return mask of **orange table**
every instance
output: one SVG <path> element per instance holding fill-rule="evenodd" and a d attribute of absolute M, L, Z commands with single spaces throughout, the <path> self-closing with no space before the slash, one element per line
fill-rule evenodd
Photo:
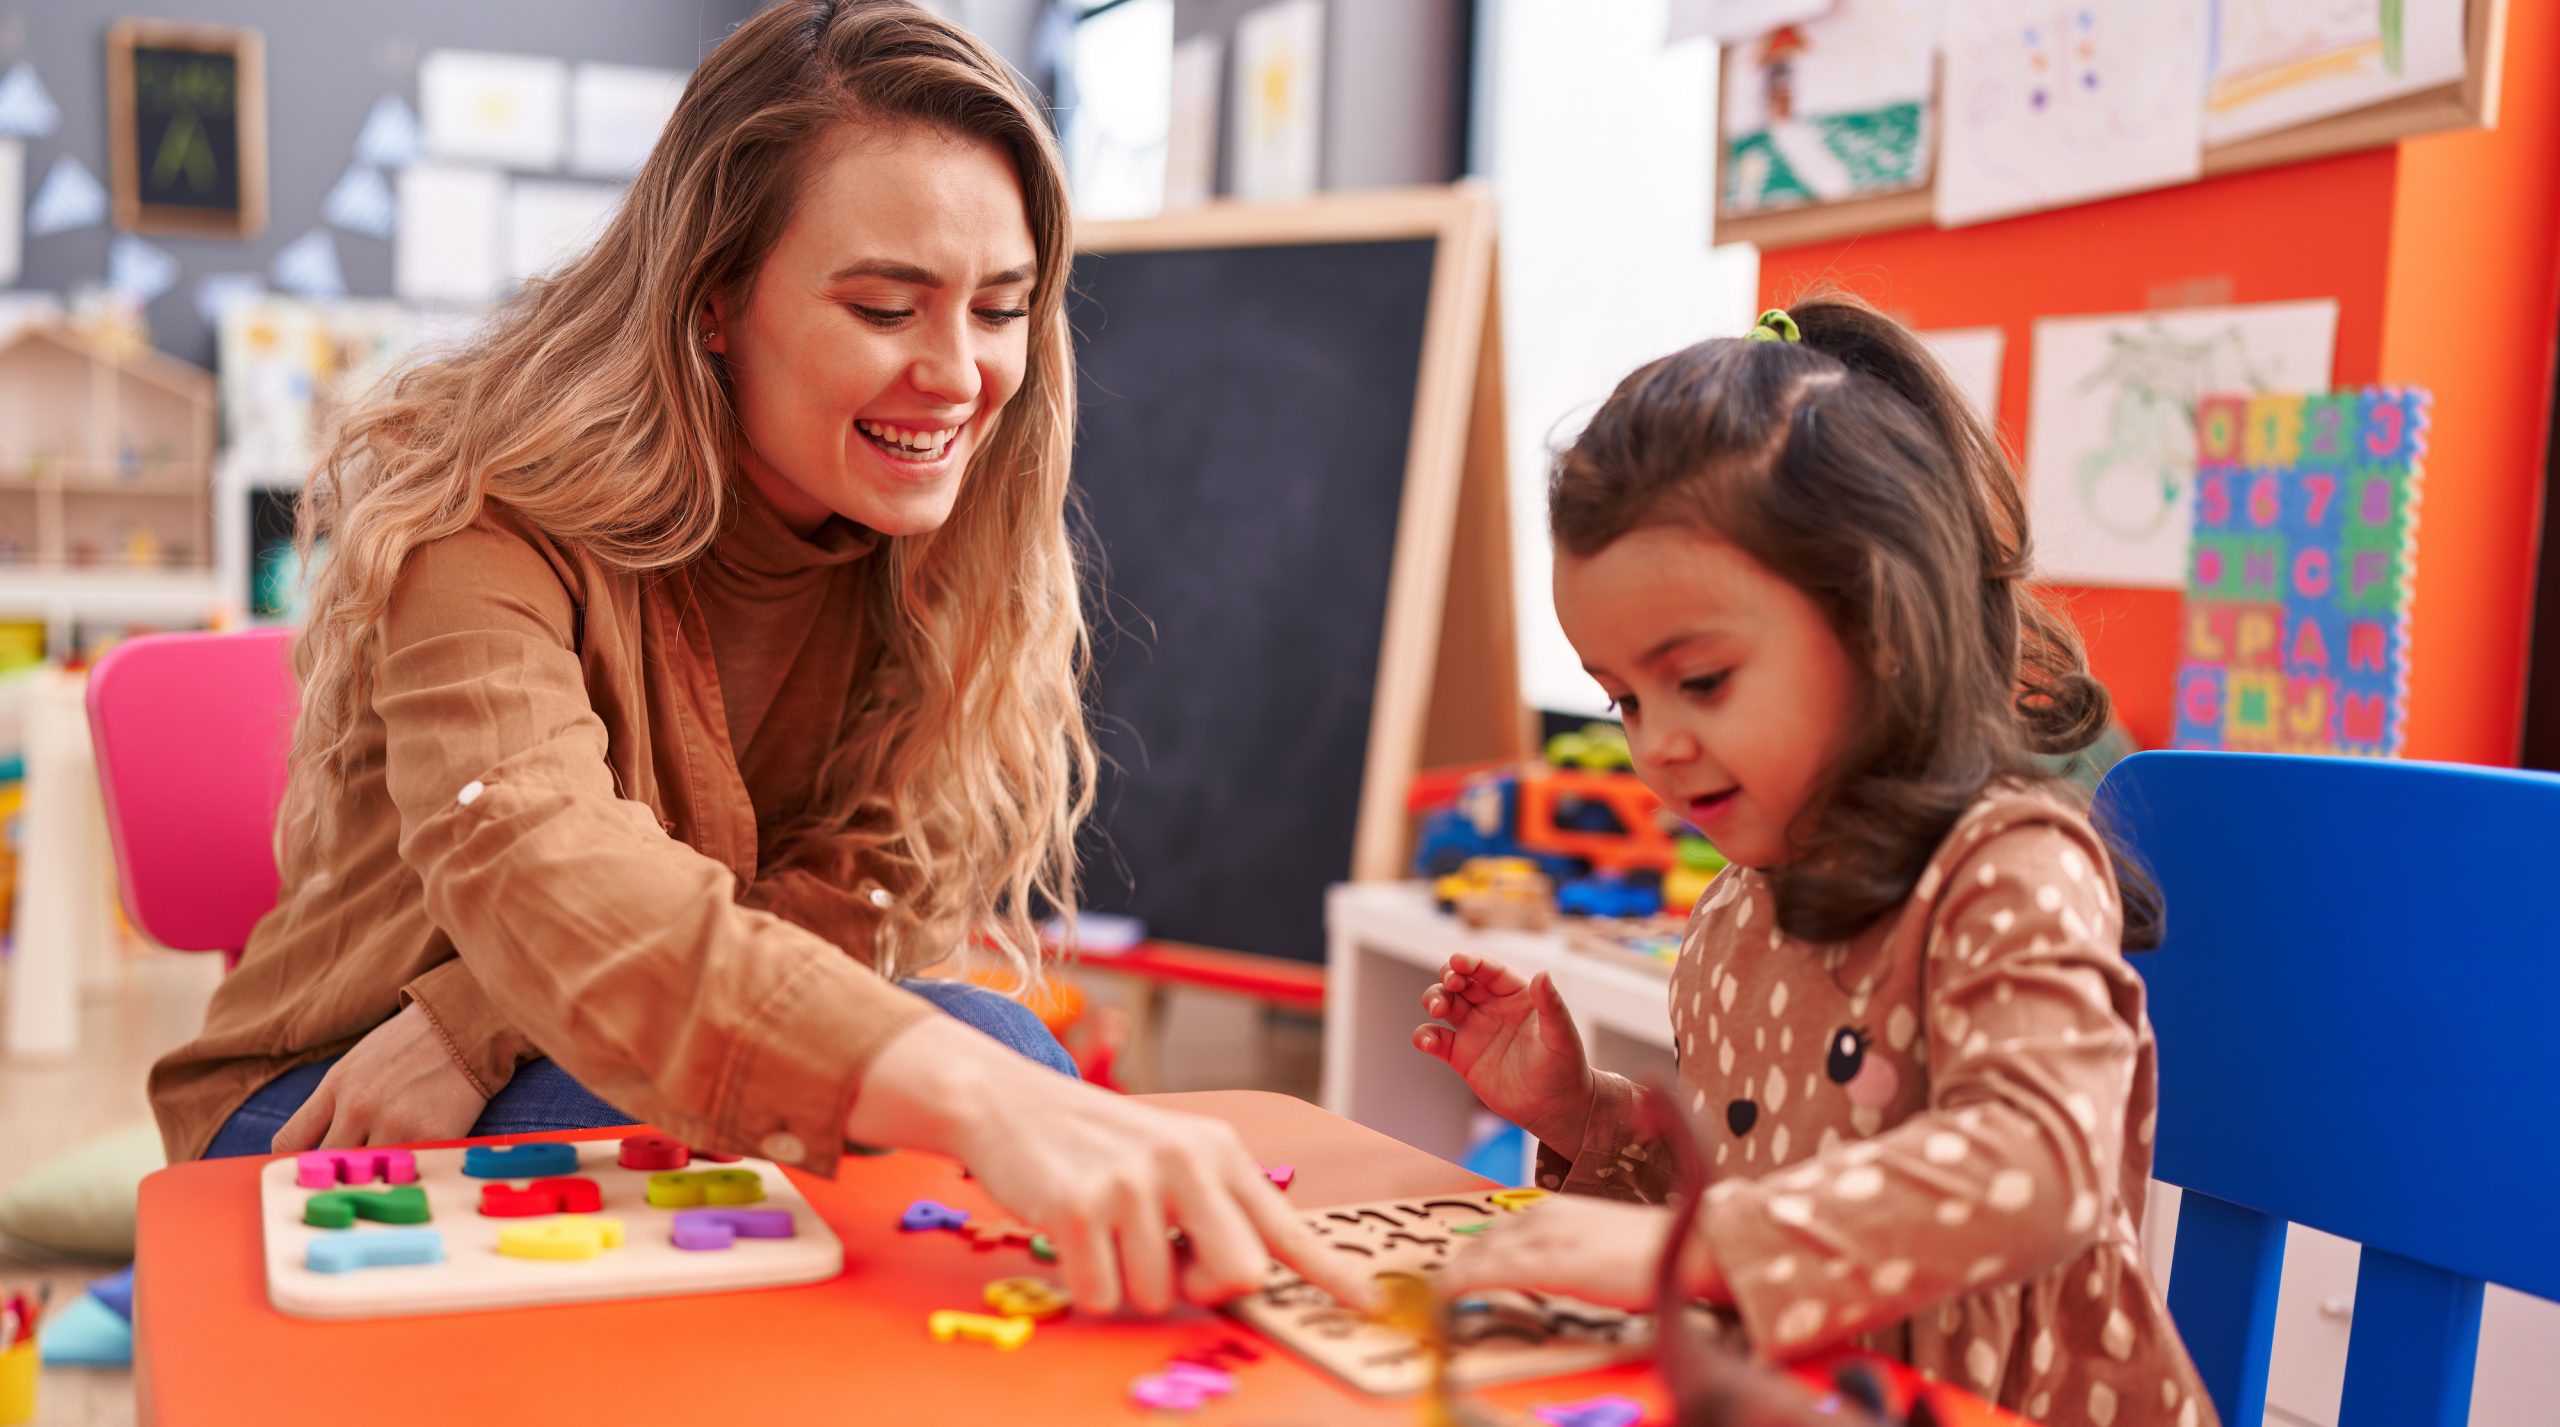
<path fill-rule="evenodd" d="M 464 1422 L 854 1421 L 1006 1424 L 1158 1421 L 1127 1398 L 1131 1380 L 1162 1368 L 1174 1352 L 1227 1334 L 1253 1341 L 1264 1357 L 1238 1370 L 1238 1391 L 1195 1417 L 1203 1425 L 1414 1423 L 1412 1402 L 1366 1397 L 1217 1315 L 1186 1307 L 1165 1321 L 1070 1319 L 1046 1325 L 1017 1353 L 930 1341 L 924 1321 L 932 1309 L 981 1310 L 985 1282 L 1044 1269 L 1019 1248 L 976 1250 L 955 1234 L 901 1234 L 895 1223 L 907 1203 L 928 1197 L 984 1214 L 993 1203 L 947 1159 L 903 1153 L 848 1161 L 839 1180 L 793 1177 L 846 1246 L 845 1274 L 822 1284 L 774 1290 L 354 1322 L 290 1319 L 267 1303 L 257 1226 L 259 1158 L 197 1162 L 154 1173 L 140 1188 L 136 1385 L 142 1421 L 244 1427 L 341 1417 L 373 1427 Z M 1230 1121 L 1260 1162 L 1296 1167 L 1290 1199 L 1309 1206 L 1484 1188 L 1486 1180 L 1291 1097 L 1252 1092 L 1149 1096 L 1149 1101 Z M 1617 1392 L 1648 1403 L 1659 1422 L 1664 1402 L 1647 1368 L 1632 1366 L 1486 1391 L 1475 1400 L 1517 1409 Z M 633 1132 L 616 1129 L 536 1138 L 609 1139 Z"/>

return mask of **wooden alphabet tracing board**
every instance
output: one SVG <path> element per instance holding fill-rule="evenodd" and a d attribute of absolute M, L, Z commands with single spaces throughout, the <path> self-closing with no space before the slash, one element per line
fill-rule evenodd
<path fill-rule="evenodd" d="M 1652 1346 L 1653 1319 L 1568 1298 L 1522 1291 L 1496 1290 L 1461 1300 L 1448 1312 L 1446 1386 L 1453 1390 L 1580 1372 L 1642 1355 Z M 1382 1396 L 1421 1392 L 1430 1385 L 1430 1356 L 1417 1337 L 1342 1306 L 1328 1292 L 1277 1264 L 1263 1288 L 1229 1307 L 1248 1324 L 1359 1390 Z M 1375 1274 L 1409 1273 L 1428 1278 L 1465 1245 L 1469 1236 L 1504 1213 L 1495 1196 L 1536 1191 L 1491 1191 L 1339 1206 L 1304 1216 L 1330 1249 L 1358 1259 Z"/>

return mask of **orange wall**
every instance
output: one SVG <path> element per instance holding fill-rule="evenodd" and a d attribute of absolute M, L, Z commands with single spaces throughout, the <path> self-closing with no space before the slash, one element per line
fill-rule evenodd
<path fill-rule="evenodd" d="M 2511 765 L 2521 742 L 2523 688 L 2552 394 L 2555 316 L 2560 316 L 2560 97 L 2551 86 L 2551 60 L 2560 54 L 2560 5 L 2530 0 L 2510 5 L 2505 81 L 2498 129 L 2432 136 L 2403 145 L 2383 321 L 2381 380 L 2430 388 L 2435 393 L 2419 519 L 2408 756 Z"/>
<path fill-rule="evenodd" d="M 2025 450 L 2035 318 L 2206 304 L 2332 297 L 2340 306 L 2334 381 L 2420 383 L 2436 390 L 2435 423 L 2422 500 L 2408 754 L 2506 764 L 2515 760 L 2551 360 L 2560 209 L 2560 99 L 2519 70 L 2526 56 L 2550 56 L 2560 38 L 2560 6 L 2513 6 L 2504 121 L 2499 131 L 2450 135 L 1952 231 L 1921 229 L 1763 253 L 1762 302 L 1781 306 L 1817 284 L 1846 286 L 1920 328 L 1999 326 L 2006 334 L 1999 425 L 2014 451 Z M 2130 730 L 2146 746 L 2164 745 L 2170 735 L 2180 599 L 2174 592 L 2059 587 Z"/>

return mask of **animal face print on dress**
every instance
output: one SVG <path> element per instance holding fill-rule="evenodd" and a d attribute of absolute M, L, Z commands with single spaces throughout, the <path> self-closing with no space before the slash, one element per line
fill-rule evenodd
<path fill-rule="evenodd" d="M 1892 1103 L 1900 1088 L 1900 1073 L 1889 1056 L 1869 1054 L 1875 1037 L 1866 1027 L 1841 1026 L 1828 1037 L 1825 1046 L 1824 1074 L 1831 1083 L 1845 1087 L 1853 1106 L 1880 1111 Z M 1736 1139 L 1748 1135 L 1760 1119 L 1758 1102 L 1746 1097 L 1732 1100 L 1726 1108 L 1726 1123 Z"/>

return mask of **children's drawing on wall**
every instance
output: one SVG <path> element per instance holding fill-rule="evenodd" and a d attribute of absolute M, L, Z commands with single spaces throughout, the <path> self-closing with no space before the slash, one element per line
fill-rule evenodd
<path fill-rule="evenodd" d="M 2192 97 L 2202 92 L 2207 0 L 1969 0 L 1946 8 L 1945 96 L 1935 215 L 1942 226 L 1955 226 L 2191 180 L 2201 171 L 2202 121 Z"/>
<path fill-rule="evenodd" d="M 2192 521 L 2197 403 L 2210 392 L 2324 391 L 2330 379 L 2337 309 L 2331 300 L 2039 321 L 2035 327 L 2027 476 L 2042 579 L 2076 584 L 2176 589 L 2185 582 Z"/>
<path fill-rule="evenodd" d="M 2465 68 L 2464 0 L 2214 0 L 2205 120 L 2205 139 L 2217 144 L 2254 136 L 2460 80 Z"/>
<path fill-rule="evenodd" d="M 1787 24 L 1726 50 L 1723 93 L 1725 148 L 1721 212 L 1738 214 L 1908 190 L 1928 181 L 1937 7 L 1928 0 L 1842 0 L 1835 13 L 1799 24 Z"/>
<path fill-rule="evenodd" d="M 1230 126 L 1232 179 L 1235 196 L 1251 201 L 1288 201 L 1312 195 L 1318 187 L 1325 7 L 1317 0 L 1277 0 L 1245 15 L 1236 29 L 1236 82 Z"/>

